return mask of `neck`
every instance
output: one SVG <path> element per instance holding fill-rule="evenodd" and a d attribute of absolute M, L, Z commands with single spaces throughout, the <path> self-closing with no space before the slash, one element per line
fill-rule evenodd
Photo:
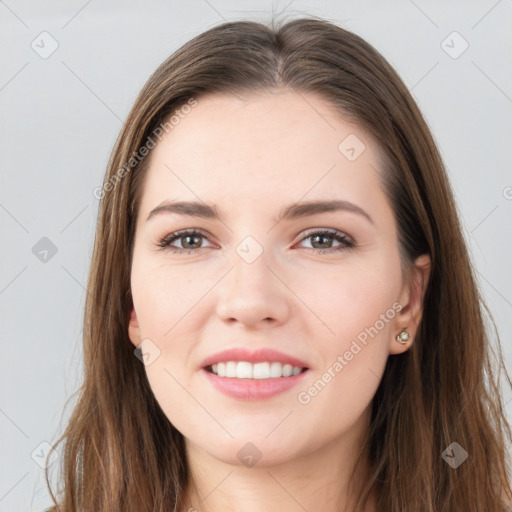
<path fill-rule="evenodd" d="M 344 435 L 310 452 L 301 454 L 278 464 L 263 466 L 259 464 L 251 467 L 229 464 L 210 455 L 199 446 L 186 441 L 187 460 L 189 467 L 189 480 L 185 493 L 186 508 L 182 512 L 217 512 L 223 510 L 242 510 L 246 512 L 280 512 L 284 510 L 291 512 L 300 512 L 318 510 L 325 512 L 353 511 L 355 506 L 354 485 L 349 483 L 354 465 L 362 447 L 361 429 L 359 424 Z M 376 512 L 376 493 L 372 492 L 363 512 Z M 365 462 L 361 475 L 369 470 L 368 464 Z"/>

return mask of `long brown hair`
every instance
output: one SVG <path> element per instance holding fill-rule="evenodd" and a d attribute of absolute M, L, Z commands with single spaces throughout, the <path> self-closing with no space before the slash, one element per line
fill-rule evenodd
<path fill-rule="evenodd" d="M 65 441 L 59 483 L 59 512 L 181 511 L 188 475 L 183 436 L 171 424 L 155 400 L 142 364 L 135 356 L 127 331 L 131 306 L 130 275 L 135 226 L 144 174 L 156 134 L 173 129 L 172 121 L 209 93 L 238 94 L 286 88 L 300 93 L 317 93 L 327 100 L 342 118 L 356 123 L 376 137 L 387 162 L 379 171 L 396 219 L 402 260 L 407 267 L 420 254 L 430 254 L 432 264 L 420 327 L 411 348 L 405 354 L 389 356 L 383 378 L 373 400 L 370 433 L 360 460 L 370 460 L 370 474 L 357 484 L 358 509 L 362 511 L 372 489 L 378 489 L 378 510 L 389 512 L 503 512 L 512 496 L 507 444 L 512 438 L 500 394 L 502 375 L 512 385 L 505 368 L 496 327 L 488 335 L 485 313 L 492 319 L 479 290 L 465 244 L 449 180 L 430 131 L 407 88 L 388 62 L 362 38 L 325 20 L 312 16 L 268 25 L 250 21 L 226 22 L 196 36 L 162 63 L 145 84 L 125 122 L 111 155 L 103 184 L 84 315 L 84 379 L 67 428 L 55 446 Z M 455 441 L 469 456 L 456 470 L 442 455 Z"/>

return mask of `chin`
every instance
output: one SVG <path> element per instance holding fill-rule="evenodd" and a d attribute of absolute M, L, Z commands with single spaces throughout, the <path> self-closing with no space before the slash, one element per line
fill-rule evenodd
<path fill-rule="evenodd" d="M 303 436 L 298 436 L 302 441 L 296 440 L 284 429 L 280 432 L 265 429 L 264 435 L 260 429 L 251 425 L 245 430 L 240 427 L 232 439 L 226 434 L 220 434 L 216 436 L 211 436 L 211 432 L 199 434 L 199 439 L 187 436 L 187 443 L 194 443 L 193 451 L 205 451 L 212 457 L 226 464 L 244 467 L 269 467 L 289 462 L 301 455 L 302 447 L 306 452 L 307 448 L 301 446 L 305 441 Z M 274 428 L 282 419 L 274 423 Z M 209 442 L 205 443 L 206 438 Z"/>

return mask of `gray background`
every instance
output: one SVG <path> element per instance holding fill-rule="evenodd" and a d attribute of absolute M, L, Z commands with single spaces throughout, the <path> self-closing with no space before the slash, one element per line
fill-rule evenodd
<path fill-rule="evenodd" d="M 47 449 L 45 443 L 55 441 L 72 409 L 63 406 L 81 382 L 81 323 L 98 203 L 91 192 L 101 184 L 111 148 L 133 101 L 153 69 L 190 38 L 224 20 L 247 18 L 268 21 L 273 11 L 293 15 L 309 13 L 325 17 L 363 36 L 389 60 L 410 88 L 431 127 L 450 174 L 468 242 L 481 287 L 498 326 L 509 369 L 512 365 L 512 274 L 509 267 L 512 260 L 512 177 L 511 170 L 512 112 L 512 0 L 434 2 L 423 0 L 322 2 L 194 0 L 186 3 L 174 1 L 46 1 L 0 0 L 0 45 L 1 163 L 0 216 L 2 243 L 0 267 L 1 336 L 0 399 L 0 511 L 40 511 L 50 503 L 39 464 Z M 512 420 L 512 395 L 506 389 L 507 415 Z"/>

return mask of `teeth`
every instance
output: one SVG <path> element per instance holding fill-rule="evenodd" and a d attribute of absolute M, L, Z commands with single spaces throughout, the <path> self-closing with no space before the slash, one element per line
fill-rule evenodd
<path fill-rule="evenodd" d="M 230 375 L 224 375 L 239 378 L 252 378 L 253 376 L 253 368 L 251 363 L 245 362 L 233 362 L 234 365 L 236 365 L 236 369 L 234 373 Z"/>
<path fill-rule="evenodd" d="M 301 373 L 302 367 L 295 367 L 290 364 L 282 364 L 278 362 L 264 362 L 252 364 L 249 362 L 242 361 L 238 362 L 234 361 L 228 361 L 226 362 L 221 362 L 212 365 L 212 372 L 221 377 L 227 377 L 245 379 L 264 379 L 282 377 L 287 377 Z"/>
<path fill-rule="evenodd" d="M 252 371 L 253 375 L 252 375 L 254 379 L 263 379 L 270 378 L 270 363 L 266 362 L 261 362 L 263 363 L 257 363 L 253 365 Z"/>
<path fill-rule="evenodd" d="M 237 366 L 236 362 L 232 361 L 228 361 L 230 362 L 225 363 L 225 376 L 228 377 L 235 377 L 236 375 L 237 370 Z"/>

